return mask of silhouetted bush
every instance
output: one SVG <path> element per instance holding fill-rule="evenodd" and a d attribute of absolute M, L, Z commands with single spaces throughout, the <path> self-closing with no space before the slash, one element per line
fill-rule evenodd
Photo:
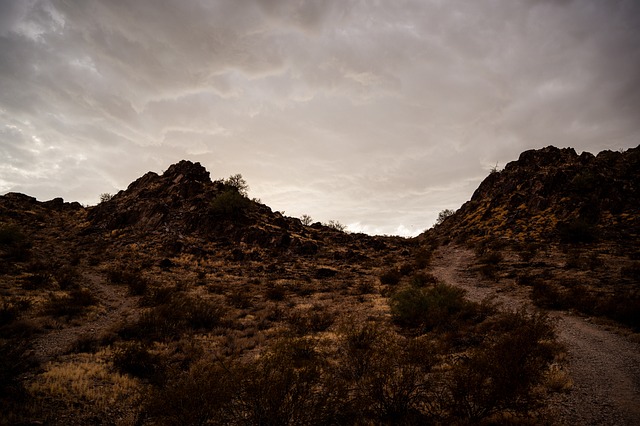
<path fill-rule="evenodd" d="M 230 190 L 222 193 L 212 200 L 210 204 L 209 211 L 212 216 L 223 219 L 238 219 L 244 217 L 248 208 L 250 207 L 251 203 L 248 199 L 236 190 Z"/>

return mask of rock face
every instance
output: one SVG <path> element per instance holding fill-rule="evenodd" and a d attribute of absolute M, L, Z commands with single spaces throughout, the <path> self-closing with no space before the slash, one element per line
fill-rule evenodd
<path fill-rule="evenodd" d="M 469 202 L 465 203 L 458 211 L 433 230 L 436 235 L 454 239 L 481 240 L 487 238 L 504 238 L 523 242 L 544 241 L 585 242 L 620 239 L 636 243 L 640 229 L 640 147 L 621 152 L 604 151 L 595 156 L 586 152 L 579 155 L 571 148 L 560 149 L 551 146 L 542 149 L 523 152 L 517 161 L 509 162 L 502 171 L 492 173 L 481 183 Z"/>
<path fill-rule="evenodd" d="M 89 211 L 88 218 L 91 226 L 86 232 L 122 231 L 154 235 L 161 235 L 181 239 L 187 235 L 208 240 L 238 244 L 238 243 L 281 251 L 286 250 L 299 255 L 314 255 L 326 239 L 336 244 L 354 242 L 357 238 L 321 225 L 317 228 L 304 226 L 298 219 L 286 217 L 264 205 L 246 198 L 235 188 L 219 180 L 211 181 L 209 172 L 198 163 L 183 160 L 171 166 L 161 175 L 150 172 L 130 184 L 127 189 L 119 192 L 108 201 L 101 203 Z M 361 234 L 358 244 L 374 244 L 370 237 Z"/>
<path fill-rule="evenodd" d="M 108 201 L 102 203 L 95 207 L 89 214 L 88 219 L 94 226 L 105 229 L 119 229 L 127 227 L 151 232 L 171 228 L 176 232 L 182 232 L 193 225 L 184 216 L 196 210 L 206 208 L 207 199 L 211 200 L 222 191 L 223 184 L 219 182 L 214 183 L 210 181 L 209 172 L 198 163 L 183 160 L 171 166 L 161 176 L 153 172 L 149 172 L 129 185 L 127 189 L 118 193 Z"/>

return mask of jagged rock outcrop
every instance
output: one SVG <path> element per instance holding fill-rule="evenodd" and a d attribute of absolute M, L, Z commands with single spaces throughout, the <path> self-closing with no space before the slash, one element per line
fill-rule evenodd
<path fill-rule="evenodd" d="M 110 199 L 91 209 L 88 215 L 90 226 L 85 232 L 92 233 L 120 230 L 151 235 L 161 235 L 165 238 L 181 239 L 185 236 L 193 236 L 223 243 L 244 244 L 306 256 L 315 254 L 324 243 L 348 245 L 353 244 L 376 244 L 372 238 L 364 235 L 352 236 L 321 225 L 317 227 L 305 227 L 298 219 L 286 217 L 264 205 L 245 197 L 234 188 L 219 180 L 212 181 L 208 172 L 201 164 L 183 160 L 171 166 L 161 175 L 149 172 L 129 185 L 127 189 L 119 192 Z M 181 246 L 173 241 L 172 246 Z M 235 258 L 242 257 L 237 252 Z"/>
<path fill-rule="evenodd" d="M 502 171 L 492 173 L 482 182 L 469 201 L 462 206 L 456 213 L 434 229 L 430 234 L 460 240 L 480 240 L 490 238 L 504 238 L 521 242 L 534 241 L 590 242 L 599 239 L 608 240 L 619 239 L 637 242 L 640 226 L 640 147 L 621 152 L 604 151 L 595 156 L 587 152 L 578 155 L 572 148 L 561 149 L 550 146 L 542 149 L 523 152 L 517 161 L 509 162 Z"/>

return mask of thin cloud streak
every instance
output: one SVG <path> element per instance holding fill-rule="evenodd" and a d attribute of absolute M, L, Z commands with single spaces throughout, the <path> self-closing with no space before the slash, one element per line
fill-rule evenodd
<path fill-rule="evenodd" d="M 553 144 L 593 152 L 637 146 L 640 134 L 640 4 L 632 0 L 532 1 L 485 0 L 473 2 L 400 0 L 395 2 L 327 1 L 120 1 L 10 0 L 0 5 L 0 192 L 21 191 L 45 200 L 59 196 L 93 205 L 100 193 L 117 191 L 150 169 L 159 172 L 183 158 L 202 162 L 216 178 L 241 172 L 253 188 L 250 195 L 289 215 L 309 214 L 321 221 L 337 219 L 357 232 L 414 235 L 433 224 L 439 210 L 460 207 L 493 165 L 515 160 L 521 151 Z"/>

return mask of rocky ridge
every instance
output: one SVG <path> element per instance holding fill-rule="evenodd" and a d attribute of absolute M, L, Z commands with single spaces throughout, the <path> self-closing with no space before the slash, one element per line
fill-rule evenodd
<path fill-rule="evenodd" d="M 518 160 L 508 163 L 503 170 L 493 172 L 482 182 L 473 195 L 458 211 L 429 233 L 459 241 L 469 240 L 476 241 L 501 238 L 522 242 L 564 242 L 621 241 L 638 248 L 640 229 L 640 146 L 623 152 L 603 151 L 596 155 L 586 152 L 579 155 L 571 148 L 560 149 L 550 146 L 542 149 L 523 152 Z"/>

